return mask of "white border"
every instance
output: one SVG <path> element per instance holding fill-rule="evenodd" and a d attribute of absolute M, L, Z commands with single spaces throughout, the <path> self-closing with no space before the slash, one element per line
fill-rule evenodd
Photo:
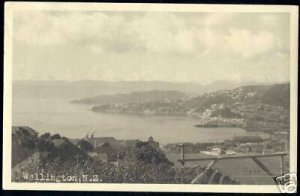
<path fill-rule="evenodd" d="M 4 24 L 5 28 L 4 37 L 4 93 L 3 116 L 3 189 L 16 190 L 56 190 L 73 191 L 77 190 L 84 191 L 122 191 L 173 192 L 228 192 L 261 193 L 272 193 L 279 192 L 279 188 L 275 185 L 199 185 L 177 184 L 94 184 L 54 183 L 17 183 L 11 182 L 11 114 L 12 102 L 11 98 L 12 94 L 12 22 L 14 12 L 24 10 L 51 10 L 88 11 L 140 11 L 163 12 L 216 12 L 269 13 L 290 13 L 290 19 L 291 45 L 290 68 L 291 100 L 290 127 L 291 131 L 290 138 L 290 172 L 297 173 L 297 93 L 298 79 L 297 75 L 298 49 L 298 6 L 266 5 L 224 5 L 178 4 L 134 4 L 102 3 L 64 3 L 20 2 L 5 2 L 5 20 Z"/>

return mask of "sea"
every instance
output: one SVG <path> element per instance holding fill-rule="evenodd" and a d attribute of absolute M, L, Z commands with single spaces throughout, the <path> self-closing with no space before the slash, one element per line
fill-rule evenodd
<path fill-rule="evenodd" d="M 92 105 L 87 105 L 71 104 L 69 99 L 31 99 L 13 98 L 12 107 L 12 122 L 13 126 L 29 126 L 41 134 L 47 132 L 53 134 L 57 133 L 68 138 L 82 138 L 89 134 L 93 133 L 95 137 L 113 137 L 117 139 L 124 139 L 126 140 L 137 139 L 145 141 L 151 136 L 161 144 L 188 142 L 194 143 L 199 142 L 221 142 L 227 139 L 231 139 L 235 136 L 250 135 L 257 135 L 265 138 L 270 136 L 261 132 L 250 132 L 240 128 L 198 128 L 194 126 L 202 122 L 202 120 L 197 118 L 176 116 L 162 116 L 127 114 L 105 113 L 100 113 L 91 111 Z"/>

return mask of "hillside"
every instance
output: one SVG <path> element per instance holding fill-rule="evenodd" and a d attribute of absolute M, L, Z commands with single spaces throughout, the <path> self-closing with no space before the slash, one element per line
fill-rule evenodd
<path fill-rule="evenodd" d="M 12 129 L 12 153 L 13 151 L 12 158 L 12 167 L 13 167 L 35 153 L 35 145 L 38 138 L 38 133 L 32 129 L 28 127 L 17 127 L 13 126 Z"/>
<path fill-rule="evenodd" d="M 280 85 L 275 85 L 270 88 L 262 95 L 261 100 L 263 103 L 271 105 L 280 106 L 284 107 L 285 108 L 289 108 L 290 104 L 290 98 L 289 100 L 290 90 L 289 85 L 285 84 L 278 84 Z"/>
<path fill-rule="evenodd" d="M 121 148 L 116 148 L 112 146 L 106 151 L 109 144 L 101 145 L 98 150 L 90 148 L 86 151 L 81 145 L 71 143 L 68 138 L 62 137 L 58 134 L 53 135 L 46 133 L 38 136 L 38 132 L 28 127 L 13 127 L 13 141 L 14 147 L 12 153 L 12 158 L 22 155 L 22 159 L 18 159 L 14 164 L 12 168 L 12 181 L 17 182 L 62 183 L 80 182 L 87 183 L 161 183 L 165 184 L 169 183 L 176 184 L 189 183 L 206 167 L 174 167 L 174 165 L 160 148 L 158 142 L 154 141 L 151 136 L 148 141 L 137 141 L 129 145 L 120 140 L 120 145 L 126 145 Z M 207 176 L 196 182 L 199 184 L 236 184 L 239 183 L 220 171 L 210 169 Z M 104 157 L 109 154 L 117 154 L 117 160 L 108 161 L 104 161 Z M 218 173 L 212 178 L 210 177 L 211 173 Z M 81 138 L 81 144 L 88 141 Z M 26 148 L 25 152 L 22 148 Z"/>
<path fill-rule="evenodd" d="M 118 104 L 137 103 L 155 101 L 174 101 L 180 99 L 184 99 L 188 97 L 185 93 L 178 91 L 160 91 L 156 90 L 154 91 L 150 91 L 134 92 L 127 94 L 102 95 L 100 96 L 92 97 L 76 100 L 72 100 L 71 103 L 84 104 L 100 105 L 105 104 Z"/>
<path fill-rule="evenodd" d="M 38 133 L 34 130 L 28 127 L 13 127 L 12 140 L 13 145 L 12 152 L 12 181 L 23 181 L 22 177 L 24 172 L 34 174 L 34 173 L 44 171 L 42 172 L 57 175 L 71 173 L 75 174 L 79 172 L 78 167 L 82 166 L 88 163 L 92 164 L 92 160 L 87 153 L 78 148 L 77 146 L 70 142 L 68 138 L 62 137 L 58 134 L 50 135 L 48 132 L 38 137 Z M 35 181 L 32 179 L 28 181 Z"/>
<path fill-rule="evenodd" d="M 166 158 L 164 154 L 159 148 L 153 147 L 151 142 L 138 142 L 134 145 L 125 148 L 115 149 L 113 147 L 107 152 L 89 149 L 87 152 L 82 146 L 72 143 L 67 137 L 62 137 L 58 134 L 52 135 L 48 133 L 38 136 L 38 133 L 29 127 L 13 127 L 13 144 L 12 157 L 13 161 L 12 170 L 12 181 L 15 182 L 91 182 L 97 183 L 101 182 L 114 183 L 112 182 L 125 183 L 147 183 L 154 182 L 159 183 L 174 182 L 174 175 L 172 165 Z M 118 166 L 104 158 L 111 154 L 120 154 Z M 68 175 L 73 176 L 69 181 L 65 181 Z M 82 176 L 89 176 L 87 181 Z M 39 174 L 37 177 L 35 174 Z"/>
<path fill-rule="evenodd" d="M 123 104 L 103 104 L 93 107 L 92 110 L 96 112 L 134 113 L 143 114 L 154 114 L 175 115 L 192 116 L 200 118 L 205 118 L 209 120 L 217 120 L 230 123 L 230 127 L 234 122 L 240 127 L 242 127 L 252 131 L 256 130 L 269 132 L 270 131 L 289 131 L 289 102 L 290 98 L 289 93 L 289 83 L 284 84 L 248 86 L 244 86 L 229 90 L 222 90 L 183 100 L 165 101 L 161 100 L 155 101 L 148 101 Z"/>

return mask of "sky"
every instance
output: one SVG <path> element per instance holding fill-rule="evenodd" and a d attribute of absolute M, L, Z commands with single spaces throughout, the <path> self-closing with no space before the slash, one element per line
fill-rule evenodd
<path fill-rule="evenodd" d="M 147 12 L 121 12 L 65 11 L 27 11 L 15 12 L 13 20 L 13 80 L 67 80 L 71 81 L 80 80 L 131 81 L 142 81 L 196 82 L 206 84 L 218 81 L 247 82 L 278 82 L 289 81 L 290 75 L 290 27 L 289 14 L 279 13 L 211 13 Z"/>

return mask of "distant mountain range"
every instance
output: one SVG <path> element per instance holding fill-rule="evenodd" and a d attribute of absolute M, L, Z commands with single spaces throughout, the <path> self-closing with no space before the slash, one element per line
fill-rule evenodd
<path fill-rule="evenodd" d="M 143 91 L 152 91 L 156 90 L 161 91 L 180 91 L 184 93 L 201 95 L 201 94 L 215 91 L 223 89 L 232 89 L 242 85 L 251 84 L 255 83 L 236 83 L 224 81 L 218 81 L 208 85 L 202 85 L 198 83 L 187 82 L 185 83 L 180 83 L 160 81 L 96 81 L 92 80 L 72 81 L 43 81 L 25 80 L 23 81 L 13 81 L 13 85 L 12 92 L 13 98 L 32 99 L 71 99 L 69 100 L 78 99 L 100 96 L 100 95 L 115 94 L 122 93 L 120 94 L 129 93 Z"/>
<path fill-rule="evenodd" d="M 186 99 L 187 97 L 188 96 L 184 93 L 179 91 L 160 91 L 154 90 L 152 91 L 134 92 L 127 94 L 104 95 L 76 100 L 72 100 L 71 103 L 86 104 L 98 105 L 109 104 L 121 104 L 136 103 L 140 103 L 154 101 L 164 101 L 168 102 L 173 101 L 180 99 Z"/>

